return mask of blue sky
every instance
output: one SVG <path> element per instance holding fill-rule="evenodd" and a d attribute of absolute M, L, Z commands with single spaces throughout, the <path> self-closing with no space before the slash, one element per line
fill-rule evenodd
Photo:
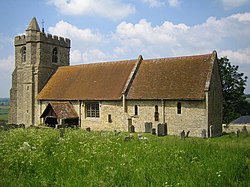
<path fill-rule="evenodd" d="M 231 63 L 240 66 L 240 72 L 242 72 L 250 78 L 250 0 L 205 0 L 201 1 L 195 0 L 85 0 L 23 0 L 21 1 L 11 0 L 0 2 L 0 70 L 1 80 L 0 97 L 9 97 L 9 90 L 11 86 L 11 74 L 14 68 L 14 53 L 13 38 L 17 35 L 24 34 L 27 27 L 33 16 L 35 16 L 41 28 L 42 18 L 45 22 L 45 32 L 70 38 L 72 43 L 71 52 L 71 64 L 77 64 L 128 59 L 132 59 L 136 58 L 141 54 L 144 59 L 149 58 L 181 56 L 185 55 L 206 54 L 216 50 L 219 57 L 226 56 L 230 59 Z M 246 93 L 250 93 L 250 79 L 247 84 Z"/>

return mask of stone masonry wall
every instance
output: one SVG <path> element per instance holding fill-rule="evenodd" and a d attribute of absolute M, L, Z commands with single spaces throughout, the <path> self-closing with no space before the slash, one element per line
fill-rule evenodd
<path fill-rule="evenodd" d="M 92 130 L 115 131 L 113 130 L 122 131 L 128 131 L 128 119 L 132 117 L 132 123 L 135 127 L 135 132 L 144 132 L 145 126 L 145 122 L 153 122 L 153 128 L 157 129 L 157 125 L 164 122 L 162 114 L 163 108 L 164 105 L 165 115 L 165 121 L 167 124 L 167 128 L 168 134 L 173 135 L 178 135 L 183 130 L 190 131 L 190 136 L 201 136 L 201 131 L 206 125 L 206 116 L 205 101 L 181 101 L 182 105 L 182 113 L 177 115 L 177 101 L 167 101 L 163 102 L 159 100 L 145 101 L 138 100 L 136 101 L 127 101 L 127 105 L 128 113 L 124 113 L 123 110 L 122 101 L 100 101 L 100 118 L 87 118 L 85 110 L 85 102 L 81 101 L 77 101 L 71 102 L 74 107 L 80 118 L 80 124 L 81 128 L 85 129 L 89 126 Z M 158 107 L 159 117 L 159 121 L 155 121 L 154 115 L 155 109 L 155 105 L 159 106 Z M 50 101 L 43 101 L 42 103 L 40 116 L 44 110 L 49 102 Z M 134 107 L 136 104 L 138 107 L 138 114 L 136 117 L 134 114 Z M 112 123 L 108 122 L 108 115 L 111 114 Z"/>
<path fill-rule="evenodd" d="M 220 79 L 217 62 L 215 62 L 213 67 L 213 71 L 210 82 L 210 88 L 208 94 L 208 136 L 211 137 L 218 136 L 222 134 L 222 101 L 223 103 L 222 89 Z M 212 132 L 209 131 L 211 130 Z"/>
<path fill-rule="evenodd" d="M 35 125 L 40 123 L 40 107 L 39 102 L 36 98 L 37 95 L 48 81 L 52 74 L 56 71 L 59 66 L 65 66 L 69 65 L 70 40 L 60 37 L 47 34 L 37 31 L 27 30 L 25 35 L 15 37 L 15 70 L 13 73 L 13 77 L 11 93 L 11 101 L 9 123 L 21 124 L 30 125 Z M 52 52 L 55 47 L 58 51 L 58 63 L 52 63 Z M 26 60 L 24 63 L 22 60 L 22 50 L 26 47 Z"/>

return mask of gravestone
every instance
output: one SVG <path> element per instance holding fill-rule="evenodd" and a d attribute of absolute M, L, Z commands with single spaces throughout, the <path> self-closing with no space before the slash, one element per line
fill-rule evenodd
<path fill-rule="evenodd" d="M 238 138 L 240 134 L 240 130 L 238 128 L 237 131 L 235 133 Z"/>
<path fill-rule="evenodd" d="M 185 137 L 188 138 L 190 131 L 188 131 Z"/>
<path fill-rule="evenodd" d="M 249 135 L 248 132 L 247 128 L 245 127 L 247 126 L 243 126 L 242 131 L 243 135 L 246 137 Z"/>
<path fill-rule="evenodd" d="M 152 129 L 152 123 L 150 122 L 146 122 L 145 125 L 145 133 L 151 133 Z"/>
<path fill-rule="evenodd" d="M 130 133 L 134 133 L 135 132 L 135 128 L 134 125 L 130 125 L 129 127 L 129 131 Z"/>
<path fill-rule="evenodd" d="M 206 138 L 206 129 L 202 129 L 201 136 L 202 138 Z"/>
<path fill-rule="evenodd" d="M 156 129 L 154 128 L 152 128 L 152 134 L 155 135 L 156 135 Z"/>
<path fill-rule="evenodd" d="M 65 133 L 65 128 L 61 128 L 59 129 L 60 137 L 61 138 L 63 138 Z"/>
<path fill-rule="evenodd" d="M 183 131 L 185 130 L 181 131 L 180 135 L 181 139 L 185 139 L 185 131 Z"/>
<path fill-rule="evenodd" d="M 158 124 L 158 129 L 157 127 L 158 131 L 157 132 L 158 136 L 163 136 L 167 135 L 167 128 L 166 123 L 160 124 L 162 123 Z"/>

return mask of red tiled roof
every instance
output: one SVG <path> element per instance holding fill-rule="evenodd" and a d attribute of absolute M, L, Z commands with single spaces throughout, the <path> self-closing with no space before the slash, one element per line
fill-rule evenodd
<path fill-rule="evenodd" d="M 208 54 L 206 55 L 202 55 L 171 58 L 166 58 L 143 60 L 139 66 L 132 83 L 128 89 L 127 96 L 128 99 L 184 99 L 199 100 L 204 99 L 205 94 L 206 84 L 209 83 L 213 67 L 214 55 L 212 54 Z M 122 92 L 136 64 L 137 60 L 126 60 L 128 61 L 108 62 L 104 63 L 88 64 L 74 66 L 60 67 L 37 96 L 38 100 L 120 100 L 122 97 Z"/>
<path fill-rule="evenodd" d="M 75 66 L 60 67 L 52 77 L 38 95 L 38 100 L 117 100 L 121 99 L 122 95 L 122 91 L 131 72 L 137 60 L 128 60 L 124 61 L 103 63 L 86 64 Z"/>
<path fill-rule="evenodd" d="M 207 54 L 209 55 L 189 56 L 185 57 L 169 58 L 154 59 L 148 60 L 143 60 L 141 64 L 130 89 L 127 96 L 128 99 L 198 99 L 204 99 L 206 82 L 210 80 L 210 75 L 212 71 L 213 63 L 213 54 Z"/>

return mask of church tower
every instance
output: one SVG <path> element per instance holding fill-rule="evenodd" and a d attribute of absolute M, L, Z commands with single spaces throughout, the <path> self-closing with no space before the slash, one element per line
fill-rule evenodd
<path fill-rule="evenodd" d="M 12 87 L 10 91 L 10 104 L 9 123 L 18 124 L 25 124 L 26 126 L 33 125 L 38 125 L 39 121 L 40 121 L 39 104 L 36 98 L 37 94 L 40 92 L 51 76 L 60 66 L 69 66 L 70 44 L 70 40 L 66 38 L 55 36 L 41 32 L 35 17 L 33 17 L 26 31 L 26 34 L 21 36 L 16 36 L 14 44 L 15 46 L 15 68 L 12 74 Z"/>

